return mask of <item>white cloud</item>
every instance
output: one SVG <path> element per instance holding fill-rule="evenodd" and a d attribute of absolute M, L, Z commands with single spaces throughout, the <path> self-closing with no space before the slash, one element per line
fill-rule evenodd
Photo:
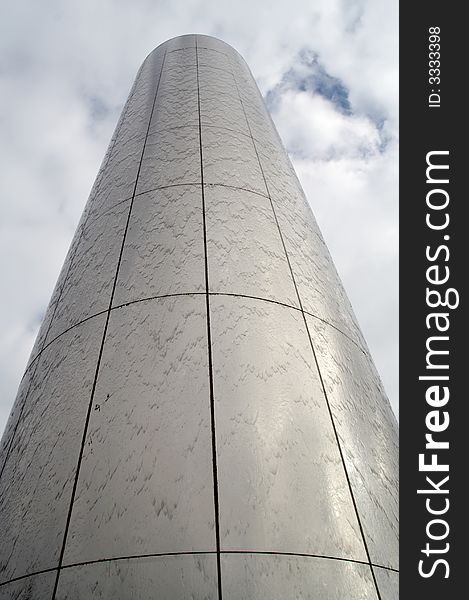
<path fill-rule="evenodd" d="M 337 158 L 356 158 L 375 155 L 379 152 L 380 136 L 374 123 L 364 116 L 343 114 L 329 101 L 320 96 L 314 96 L 307 92 L 297 92 L 289 90 L 282 95 L 274 115 L 282 139 L 287 148 L 292 152 L 298 152 L 313 159 L 328 161 Z"/>
<path fill-rule="evenodd" d="M 178 2 L 146 0 L 58 1 L 13 0 L 3 3 L 0 24 L 0 142 L 2 217 L 0 225 L 0 272 L 2 277 L 0 363 L 0 431 L 5 423 L 34 338 L 40 315 L 45 309 L 72 236 L 122 106 L 139 65 L 150 50 L 169 37 L 194 32 L 215 35 L 234 45 L 245 57 L 264 94 L 275 91 L 277 98 L 273 115 L 313 207 L 366 336 L 395 408 L 397 404 L 397 221 L 397 3 L 392 0 L 293 0 L 289 2 L 188 0 Z M 301 63 L 302 53 L 316 58 L 323 71 L 347 91 L 350 112 L 314 91 L 284 85 L 286 73 L 308 77 L 311 65 Z"/>

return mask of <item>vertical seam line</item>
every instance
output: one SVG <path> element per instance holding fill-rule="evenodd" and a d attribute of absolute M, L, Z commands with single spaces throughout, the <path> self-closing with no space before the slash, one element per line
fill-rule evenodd
<path fill-rule="evenodd" d="M 201 186 L 203 226 L 204 253 L 205 269 L 207 328 L 208 361 L 209 379 L 212 453 L 214 497 L 215 527 L 217 568 L 218 592 L 218 599 L 222 600 L 221 560 L 220 551 L 219 501 L 218 484 L 217 452 L 216 445 L 215 414 L 212 352 L 211 332 L 210 309 L 209 278 L 206 217 L 203 160 L 202 133 L 200 99 L 199 70 L 197 36 L 195 40 L 197 83 L 198 115 L 201 176 Z"/>
<path fill-rule="evenodd" d="M 239 88 L 231 65 L 231 72 L 246 121 L 266 189 L 283 248 L 297 296 L 314 359 L 320 380 L 322 389 L 325 399 L 342 464 L 360 531 L 364 547 L 378 598 L 378 600 L 382 600 L 373 568 L 373 567 L 361 520 L 351 484 L 335 422 L 317 357 L 315 349 L 309 329 L 306 317 L 297 285 L 277 216 L 266 178 L 260 159 L 256 144 L 254 140 L 249 122 L 239 90 Z"/>
<path fill-rule="evenodd" d="M 153 114 L 166 55 L 166 50 L 162 62 L 149 119 L 146 135 L 144 141 L 134 186 L 132 198 L 130 205 L 126 223 L 112 289 L 100 347 L 90 399 L 86 416 L 79 455 L 67 518 L 61 551 L 58 563 L 57 572 L 52 596 L 52 600 L 56 599 L 56 594 L 68 535 L 76 492 L 86 439 L 97 382 L 99 372 L 109 323 L 114 295 L 116 287 L 129 224 L 139 177 L 145 151 L 148 134 Z"/>

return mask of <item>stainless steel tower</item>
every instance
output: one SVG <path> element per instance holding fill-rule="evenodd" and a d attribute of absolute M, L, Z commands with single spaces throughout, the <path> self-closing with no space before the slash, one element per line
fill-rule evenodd
<path fill-rule="evenodd" d="M 229 45 L 210 37 L 190 34 L 166 42 L 150 54 L 141 67 L 113 137 L 55 289 L 2 440 L 0 495 L 0 597 L 41 600 L 90 599 L 128 600 L 237 599 L 393 600 L 397 598 L 397 427 L 365 343 L 308 204 L 245 62 Z"/>

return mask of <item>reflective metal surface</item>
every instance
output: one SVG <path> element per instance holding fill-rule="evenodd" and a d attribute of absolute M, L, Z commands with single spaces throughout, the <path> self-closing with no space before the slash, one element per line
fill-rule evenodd
<path fill-rule="evenodd" d="M 308 600 L 378 600 L 370 570 L 367 565 L 318 558 L 275 555 L 274 556 L 244 554 L 240 555 L 222 555 L 222 577 L 224 597 L 239 600 L 250 600 L 254 598 L 274 600 L 297 599 Z"/>
<path fill-rule="evenodd" d="M 205 190 L 205 212 L 207 232 L 207 249 L 209 260 L 210 292 L 243 294 L 278 301 L 295 307 L 299 306 L 293 282 L 277 225 L 268 198 L 239 189 L 215 185 L 206 185 Z"/>
<path fill-rule="evenodd" d="M 199 67 L 200 97 L 202 126 L 211 126 L 229 128 L 237 131 L 246 135 L 250 135 L 249 128 L 246 120 L 241 102 L 237 94 L 233 94 L 233 77 L 230 71 L 226 71 L 214 66 L 208 66 L 203 63 L 204 57 L 201 57 L 201 63 Z"/>
<path fill-rule="evenodd" d="M 217 571 L 215 555 L 185 555 L 142 558 L 135 560 L 123 560 L 79 566 L 61 570 L 56 599 L 61 600 L 74 600 L 82 598 L 88 600 L 107 598 L 114 600 L 174 600 L 179 598 L 199 600 L 215 600 L 217 596 Z"/>
<path fill-rule="evenodd" d="M 203 212 L 200 185 L 181 185 L 148 192 L 135 198 L 124 246 L 114 298 L 114 306 L 144 298 L 179 293 L 205 292 L 205 273 L 203 231 Z"/>
<path fill-rule="evenodd" d="M 202 132 L 202 140 L 204 167 L 204 183 L 220 184 L 244 189 L 266 195 L 266 189 L 253 144 L 249 137 L 236 131 L 212 127 L 205 127 Z"/>
<path fill-rule="evenodd" d="M 186 126 L 198 128 L 198 110 L 197 75 L 195 51 L 188 54 L 183 51 L 179 51 L 167 55 L 161 77 L 158 94 L 158 102 L 154 110 L 150 126 L 150 134 L 166 129 Z"/>
<path fill-rule="evenodd" d="M 367 560 L 346 480 L 301 312 L 260 300 L 218 297 L 212 299 L 215 409 L 220 497 L 220 530 L 222 550 L 253 550 L 304 553 Z"/>
<path fill-rule="evenodd" d="M 170 129 L 165 129 L 148 136 L 143 157 L 137 188 L 138 194 L 166 186 L 175 185 L 201 183 L 199 132 L 197 127 L 177 127 Z"/>
<path fill-rule="evenodd" d="M 142 64 L 104 158 L 45 317 L 0 446 L 0 599 L 218 599 L 246 599 L 396 600 L 397 569 L 397 427 L 352 310 L 308 204 L 245 61 L 226 43 L 204 35 L 186 35 L 161 44 Z"/>
<path fill-rule="evenodd" d="M 207 347 L 205 313 L 205 298 L 200 296 L 179 296 L 136 303 L 113 311 L 108 328 L 86 441 L 64 559 L 64 565 L 104 558 L 184 551 L 214 551 L 215 546 L 209 389 L 207 375 Z"/>

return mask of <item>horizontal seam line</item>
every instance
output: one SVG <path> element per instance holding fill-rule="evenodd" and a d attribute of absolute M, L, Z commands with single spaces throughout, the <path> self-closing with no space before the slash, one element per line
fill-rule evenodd
<path fill-rule="evenodd" d="M 203 123 L 204 128 L 224 130 L 232 133 L 241 135 L 248 138 L 249 140 L 253 140 L 252 139 L 262 146 L 266 143 L 244 132 L 234 129 L 225 127 L 218 125 L 214 125 Z M 149 133 L 149 137 L 162 133 L 186 128 L 189 129 L 197 129 L 197 125 L 179 125 L 181 126 L 168 127 L 170 128 L 156 129 Z M 268 145 L 272 142 L 267 141 Z"/>
<path fill-rule="evenodd" d="M 149 189 L 149 190 L 137 193 L 135 196 L 136 197 L 149 193 L 160 190 L 175 187 L 179 187 L 188 186 L 186 187 L 195 186 L 201 186 L 201 182 L 183 182 L 181 183 L 171 184 L 160 186 L 158 186 L 154 188 Z"/>
<path fill-rule="evenodd" d="M 155 557 L 176 556 L 207 555 L 217 555 L 217 550 L 212 551 L 186 551 L 162 553 L 152 553 L 136 555 L 120 556 L 109 558 L 104 558 L 62 565 L 61 570 L 75 568 L 81 566 L 97 564 L 108 562 L 127 560 L 135 560 Z M 237 550 L 220 550 L 220 554 L 232 555 L 237 554 L 243 555 L 248 554 L 272 556 L 284 556 L 314 558 L 347 562 L 369 566 L 369 562 L 354 559 L 324 555 L 302 553 L 271 551 Z M 58 570 L 57 566 L 23 575 L 0 583 L 0 587 L 24 579 L 51 572 Z M 394 572 L 399 574 L 399 570 L 382 565 L 371 563 L 371 566 Z"/>
<path fill-rule="evenodd" d="M 371 562 L 342 557 L 338 557 L 327 555 L 314 554 L 290 552 L 272 551 L 229 550 L 228 550 L 221 550 L 221 554 L 249 554 L 262 555 L 277 556 L 275 555 L 297 557 L 316 558 L 330 560 L 334 560 L 358 564 L 362 564 L 366 566 L 372 566 L 388 570 L 399 573 L 399 570 L 393 568 L 375 564 Z"/>
<path fill-rule="evenodd" d="M 88 218 L 90 218 L 89 223 L 88 221 L 83 229 L 83 233 L 87 229 L 89 225 L 93 224 L 97 221 L 105 216 L 117 207 L 126 202 L 130 201 L 133 197 L 128 197 L 117 202 L 102 212 L 92 217 L 92 208 L 90 211 Z M 145 191 L 136 193 L 135 197 L 163 189 L 166 189 L 174 187 L 189 186 L 198 186 L 202 185 L 200 181 L 198 182 L 185 182 L 158 186 Z M 218 183 L 205 182 L 204 186 L 216 186 L 225 187 L 233 189 L 237 189 L 263 197 L 268 199 L 268 197 L 260 192 L 243 187 Z"/>
<path fill-rule="evenodd" d="M 190 296 L 196 296 L 200 295 L 205 296 L 207 292 L 203 291 L 201 292 L 186 292 L 169 294 L 165 294 L 149 297 L 139 299 L 123 303 L 112 307 L 111 310 L 119 309 L 128 306 L 138 303 L 148 301 L 168 298 Z"/>
<path fill-rule="evenodd" d="M 181 183 L 169 184 L 155 187 L 145 191 L 136 193 L 135 197 L 141 196 L 155 191 L 172 188 L 172 187 L 195 186 L 202 186 L 201 182 L 183 182 Z M 117 207 L 126 202 L 130 201 L 133 198 L 131 197 L 120 200 L 101 213 L 91 218 L 83 229 L 83 233 L 87 229 L 89 225 L 93 224 L 100 219 L 105 216 Z M 223 187 L 240 190 L 268 199 L 268 196 L 258 191 L 243 187 L 212 182 L 204 182 L 204 186 Z M 91 210 L 88 216 L 91 217 Z"/>
<path fill-rule="evenodd" d="M 161 553 L 151 553 L 139 555 L 132 555 L 98 559 L 63 565 L 62 568 L 72 568 L 84 565 L 123 560 L 137 560 L 143 558 L 162 557 L 169 556 L 206 555 L 217 555 L 217 550 L 211 551 L 185 551 Z M 323 555 L 303 553 L 272 551 L 238 550 L 220 550 L 220 554 L 248 554 L 274 556 L 290 556 L 295 557 L 318 558 L 328 560 L 334 560 L 370 566 L 369 562 L 356 559 L 341 557 L 336 557 L 328 555 Z M 395 569 L 371 563 L 372 566 L 390 570 L 398 573 L 399 571 Z"/>
<path fill-rule="evenodd" d="M 180 48 L 175 48 L 177 49 L 167 51 L 167 54 L 170 54 L 174 52 L 178 52 L 182 50 L 196 50 L 196 46 L 187 46 Z M 228 54 L 219 50 L 212 48 L 200 46 L 199 49 L 213 51 L 223 55 L 224 56 L 228 59 Z"/>
<path fill-rule="evenodd" d="M 370 356 L 368 352 L 355 340 L 350 336 L 342 330 L 328 321 L 318 316 L 303 309 L 304 313 L 320 321 L 334 329 L 340 333 L 356 346 L 361 352 L 367 356 Z"/>
<path fill-rule="evenodd" d="M 160 129 L 156 129 L 149 133 L 149 137 L 162 133 L 186 128 L 189 129 L 197 129 L 197 125 L 187 124 L 189 125 L 182 125 L 164 128 Z M 250 140 L 253 138 L 247 133 L 234 129 L 218 125 L 203 123 L 204 128 L 218 129 L 231 132 L 246 137 Z M 255 140 L 260 144 L 264 143 L 257 139 Z"/>
<path fill-rule="evenodd" d="M 204 187 L 210 186 L 215 187 L 223 187 L 240 190 L 260 196 L 264 198 L 268 199 L 268 197 L 260 192 L 247 188 L 215 182 L 204 182 Z M 159 186 L 136 194 L 136 197 L 139 196 L 156 191 L 173 187 L 190 186 L 200 186 L 203 184 L 199 181 L 200 182 L 184 182 L 175 184 L 171 184 L 163 186 Z"/>
<path fill-rule="evenodd" d="M 166 189 L 174 187 L 189 186 L 202 186 L 201 181 L 197 182 L 186 182 L 170 184 L 155 187 L 142 192 L 135 193 L 135 197 L 163 189 Z M 213 182 L 204 182 L 204 186 L 226 187 L 232 189 L 237 189 L 260 196 L 264 198 L 269 199 L 266 195 L 254 190 L 248 188 L 220 183 Z M 115 208 L 120 205 L 133 199 L 130 197 L 119 201 L 114 204 L 103 212 L 93 217 L 88 223 L 91 224 L 106 215 Z"/>
<path fill-rule="evenodd" d="M 118 201 L 114 204 L 113 204 L 108 208 L 101 213 L 98 214 L 90 219 L 89 224 L 91 224 L 95 222 L 101 218 L 105 216 L 115 208 L 120 205 L 124 203 L 132 200 L 132 196 L 128 197 Z M 90 212 L 88 216 L 90 217 L 91 215 L 91 209 Z M 87 222 L 86 227 L 89 226 Z"/>
<path fill-rule="evenodd" d="M 141 302 L 173 297 L 186 296 L 205 295 L 205 292 L 193 291 L 195 292 L 185 292 L 159 295 L 142 298 L 119 304 L 111 307 L 111 311 L 117 309 Z M 107 312 L 107 310 L 103 310 L 80 321 L 74 324 L 59 334 L 44 346 L 41 350 L 28 365 L 23 375 L 22 379 L 45 350 L 59 338 L 71 330 L 88 321 Z M 297 311 L 302 312 L 300 308 L 271 299 L 250 295 L 225 292 L 209 292 L 209 295 L 218 296 L 224 296 L 245 298 L 258 300 L 286 307 Z M 356 341 L 347 334 L 328 321 L 314 314 L 307 311 L 302 311 L 307 315 L 320 321 L 334 329 L 343 335 L 350 341 L 362 352 L 368 357 L 367 351 L 360 346 Z"/>
<path fill-rule="evenodd" d="M 228 296 L 241 297 L 255 299 L 264 301 L 276 304 L 302 312 L 318 320 L 335 329 L 356 345 L 363 353 L 367 354 L 365 351 L 356 341 L 343 331 L 331 323 L 324 319 L 299 307 L 296 307 L 276 300 L 255 296 L 244 294 L 240 294 L 225 292 L 210 292 L 211 295 Z"/>
<path fill-rule="evenodd" d="M 101 315 L 105 314 L 108 310 L 104 310 L 87 317 L 76 323 L 75 323 L 60 333 L 46 344 L 34 358 L 29 364 L 24 374 L 31 369 L 30 368 L 37 360 L 45 350 L 59 338 L 69 332 L 69 331 L 90 320 Z"/>
<path fill-rule="evenodd" d="M 31 577 L 37 576 L 43 574 L 53 572 L 58 570 L 58 567 L 52 567 L 50 568 L 37 571 L 13 578 L 7 581 L 1 582 L 0 583 L 0 587 Z"/>

